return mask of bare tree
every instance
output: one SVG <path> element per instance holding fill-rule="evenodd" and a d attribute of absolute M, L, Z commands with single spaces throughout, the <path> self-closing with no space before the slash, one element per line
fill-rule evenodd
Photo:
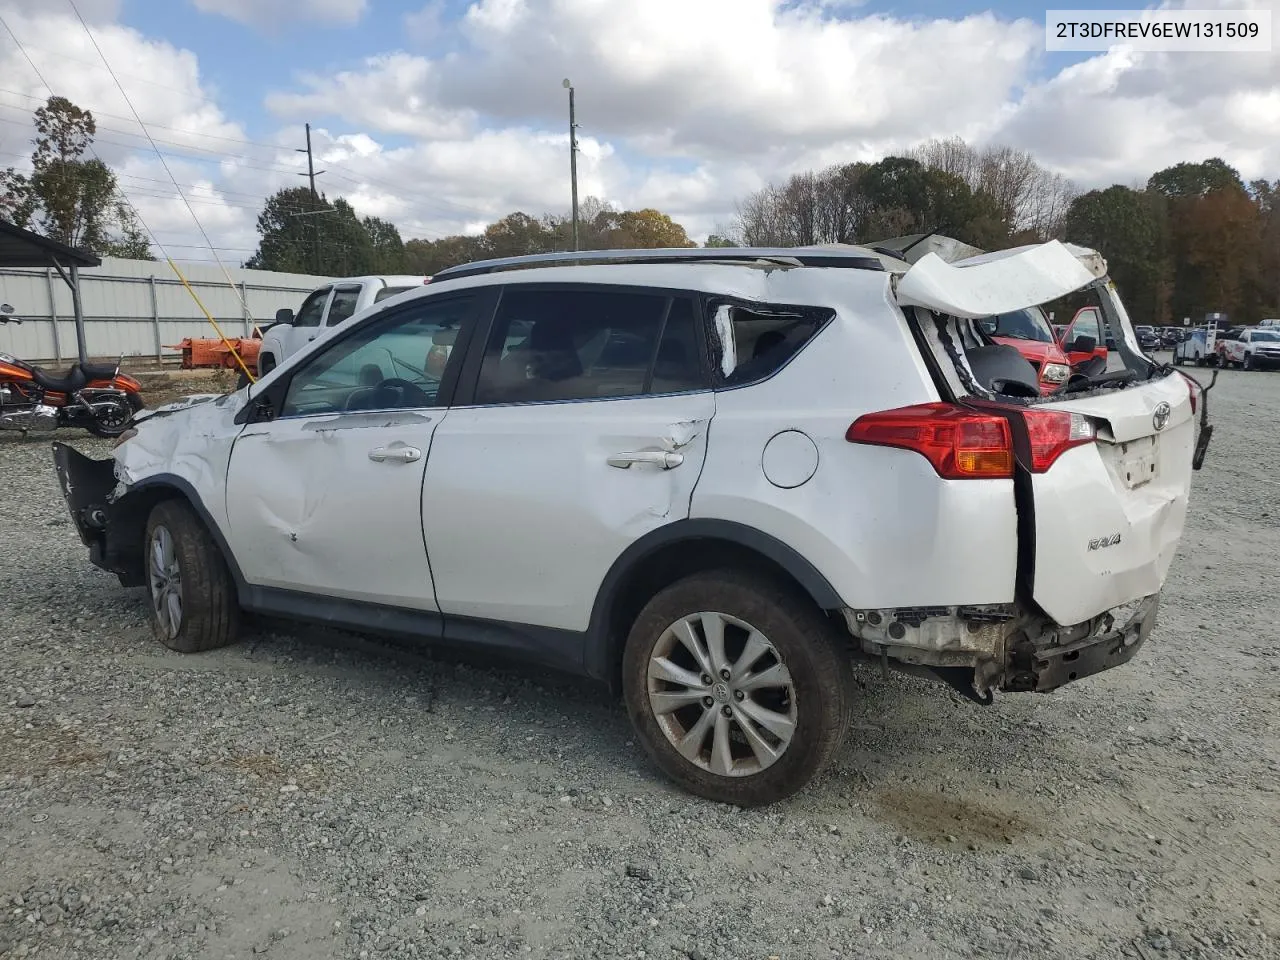
<path fill-rule="evenodd" d="M 926 166 L 961 177 L 976 192 L 983 192 L 994 200 L 1001 214 L 1017 234 L 1047 239 L 1056 235 L 1076 190 L 1069 180 L 1042 167 L 1029 152 L 995 144 L 979 151 L 958 137 L 928 141 L 909 151 L 908 155 Z"/>

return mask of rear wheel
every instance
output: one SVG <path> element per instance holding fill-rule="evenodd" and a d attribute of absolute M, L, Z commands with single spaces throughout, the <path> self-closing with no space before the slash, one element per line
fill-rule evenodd
<path fill-rule="evenodd" d="M 712 800 L 746 807 L 773 803 L 797 792 L 827 765 L 843 741 L 852 705 L 852 672 L 835 630 L 807 598 L 769 579 L 727 570 L 693 575 L 662 590 L 643 608 L 628 637 L 623 664 L 623 689 L 628 712 L 646 752 L 666 775 L 692 793 Z"/>
<path fill-rule="evenodd" d="M 1242 369 L 1251 371 L 1256 369 L 1254 358 L 1252 354 L 1245 354 L 1242 364 Z"/>
<path fill-rule="evenodd" d="M 236 639 L 240 613 L 233 581 L 220 551 L 207 530 L 191 509 L 182 501 L 170 500 L 158 504 L 152 511 L 147 523 L 145 561 L 153 634 L 165 646 L 182 653 L 202 652 L 228 645 Z"/>
<path fill-rule="evenodd" d="M 136 411 L 140 406 L 141 400 L 137 400 L 139 407 L 135 407 L 133 396 L 126 394 L 93 401 L 93 408 L 89 419 L 85 425 L 89 432 L 98 437 L 109 438 L 118 437 L 127 429 Z"/>

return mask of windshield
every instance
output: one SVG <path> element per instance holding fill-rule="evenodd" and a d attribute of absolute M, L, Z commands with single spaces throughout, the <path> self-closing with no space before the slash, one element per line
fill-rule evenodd
<path fill-rule="evenodd" d="M 1054 342 L 1052 331 L 1042 310 L 1038 306 L 1002 314 L 977 321 L 984 332 L 990 336 L 1044 342 Z"/>
<path fill-rule="evenodd" d="M 1280 341 L 1280 333 L 1267 330 L 1258 330 L 1253 332 L 1252 337 L 1252 341 Z"/>

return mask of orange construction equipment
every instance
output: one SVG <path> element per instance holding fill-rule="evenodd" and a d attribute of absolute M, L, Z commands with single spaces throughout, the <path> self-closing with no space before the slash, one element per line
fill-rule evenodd
<path fill-rule="evenodd" d="M 225 340 L 214 338 L 187 338 L 182 340 L 180 344 L 169 345 L 170 349 L 179 349 L 182 353 L 181 369 L 189 369 L 217 367 L 235 370 L 239 365 L 235 355 L 236 352 L 251 370 L 256 370 L 256 361 L 261 345 L 261 339 L 251 337 Z"/>

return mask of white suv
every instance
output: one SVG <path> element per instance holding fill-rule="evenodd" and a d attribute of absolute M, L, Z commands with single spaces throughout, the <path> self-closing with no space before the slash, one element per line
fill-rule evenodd
<path fill-rule="evenodd" d="M 72 515 L 95 563 L 149 592 L 157 638 L 177 651 L 203 651 L 234 641 L 241 610 L 509 652 L 607 682 L 620 690 L 644 748 L 672 779 L 702 796 L 743 806 L 776 801 L 806 784 L 837 750 L 855 704 L 851 657 L 933 673 L 984 703 L 997 691 L 1045 691 L 1130 660 L 1153 628 L 1158 595 L 1182 532 L 1192 469 L 1210 435 L 1193 381 L 1142 356 L 1100 256 L 1055 242 L 949 264 L 932 252 L 912 264 L 867 248 L 595 252 L 478 263 L 444 272 L 419 291 L 361 315 L 245 390 L 141 417 L 110 460 L 92 460 L 58 444 L 54 456 Z M 1031 363 L 984 335 L 978 320 L 1082 291 L 1093 294 L 1117 344 L 1109 372 L 1077 377 L 1043 398 Z M 442 341 L 452 348 L 434 373 L 427 358 Z"/>

